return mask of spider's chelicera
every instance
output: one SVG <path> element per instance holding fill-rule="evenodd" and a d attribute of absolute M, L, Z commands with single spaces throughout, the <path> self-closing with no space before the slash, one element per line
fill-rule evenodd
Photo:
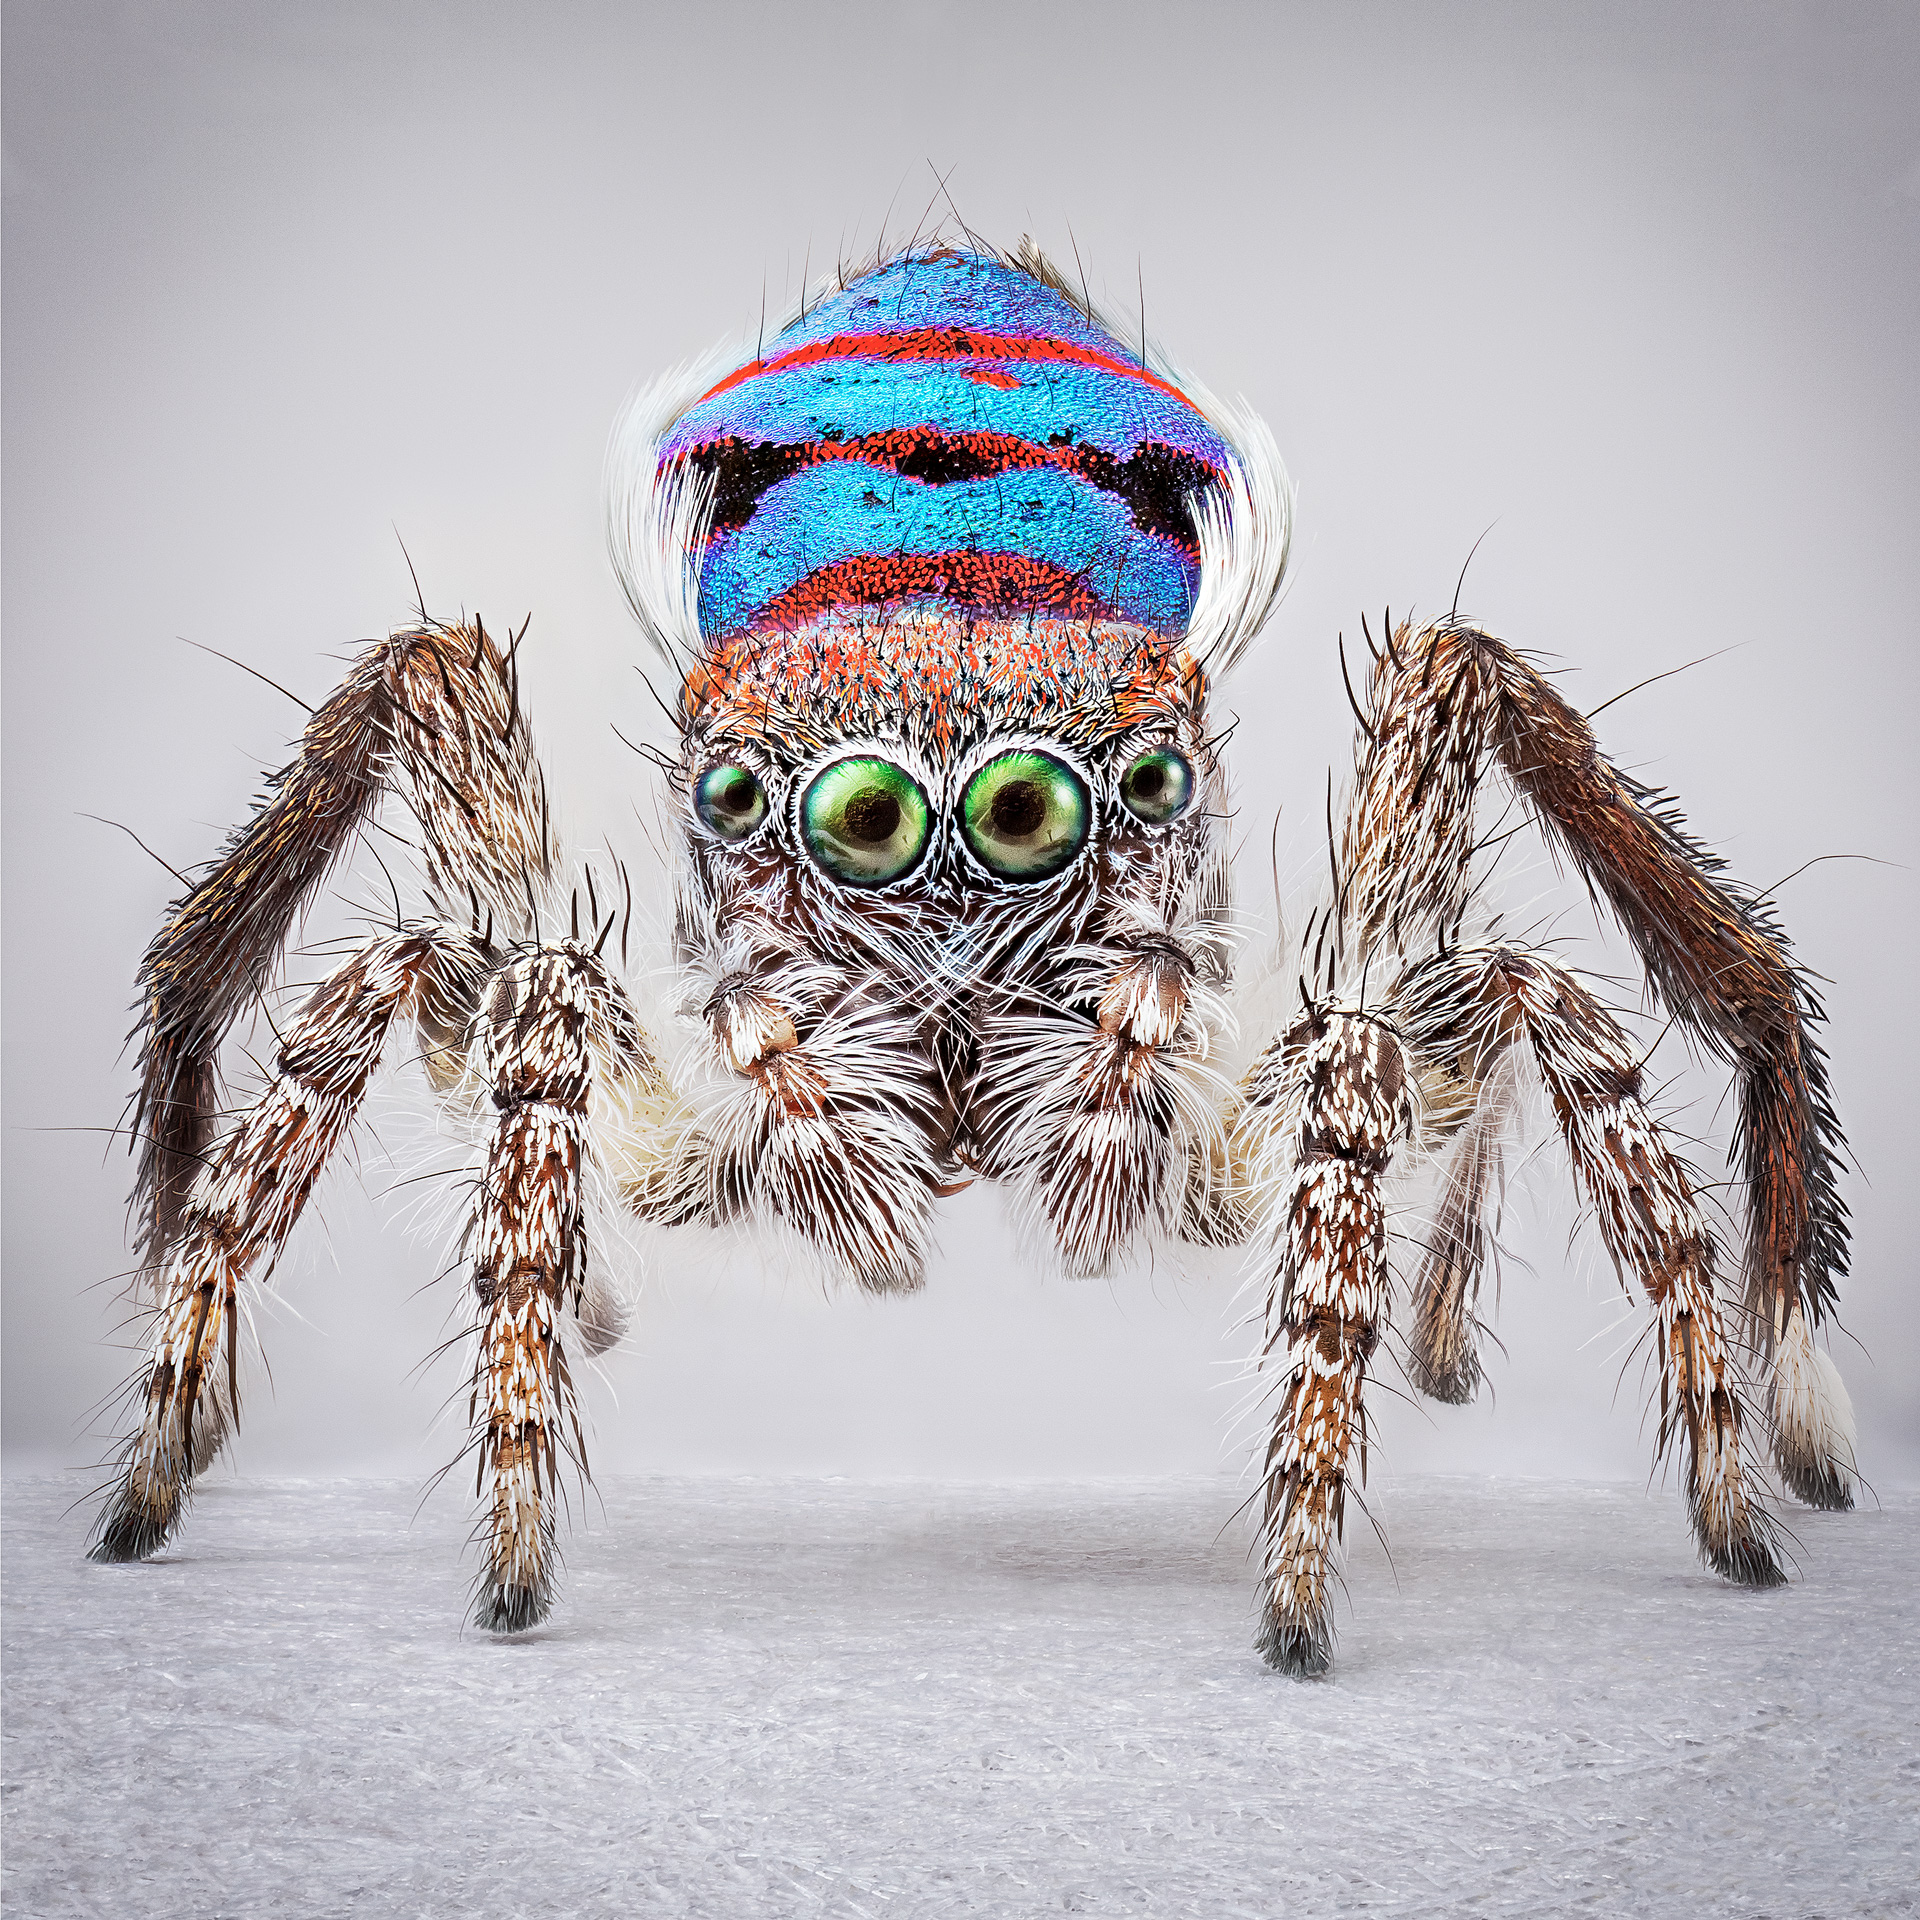
<path fill-rule="evenodd" d="M 1025 244 L 1014 255 L 920 247 L 839 280 L 754 352 L 666 381 L 637 403 L 615 444 L 614 558 L 644 636 L 679 683 L 669 785 L 684 831 L 673 955 L 699 1046 L 695 1081 L 678 1084 L 628 996 L 628 898 L 609 899 L 557 843 L 509 644 L 426 619 L 362 653 L 256 814 L 174 909 L 143 963 L 140 1203 L 155 1319 L 134 1422 L 93 1551 L 111 1561 L 154 1553 L 238 1416 L 239 1321 L 354 1118 L 396 1026 L 412 1023 L 430 1084 L 477 1143 L 463 1254 L 474 1298 L 473 1436 L 485 1500 L 478 1622 L 514 1632 L 554 1604 L 556 1471 L 581 1449 L 572 1378 L 622 1327 L 593 1214 L 604 1203 L 682 1235 L 746 1225 L 876 1293 L 918 1288 L 940 1198 L 977 1177 L 997 1182 L 1061 1269 L 1091 1275 L 1149 1243 L 1247 1246 L 1267 1279 L 1260 1648 L 1286 1672 L 1322 1672 L 1348 1476 L 1365 1457 L 1363 1389 L 1389 1316 L 1387 1181 L 1423 1157 L 1438 1167 L 1404 1325 L 1412 1383 L 1443 1401 L 1470 1399 L 1479 1379 L 1474 1315 L 1504 1143 L 1527 1085 L 1541 1084 L 1610 1255 L 1650 1306 L 1660 1375 L 1659 1447 L 1679 1444 L 1699 1550 L 1728 1579 L 1763 1587 L 1783 1577 L 1752 1461 L 1757 1432 L 1797 1497 L 1845 1507 L 1853 1473 L 1845 1389 L 1815 1341 L 1848 1245 L 1816 999 L 1771 909 L 1689 836 L 1672 802 L 1613 767 L 1586 722 L 1520 652 L 1463 619 L 1382 629 L 1360 692 L 1356 769 L 1331 841 L 1333 887 L 1301 945 L 1297 1012 L 1235 1062 L 1225 766 L 1210 707 L 1273 609 L 1288 555 L 1290 495 L 1264 425 L 1149 362 Z M 1671 1017 L 1737 1070 L 1747 1241 L 1736 1299 L 1688 1170 L 1650 1109 L 1639 1050 L 1593 989 L 1548 951 L 1494 935 L 1481 908 L 1483 794 L 1501 782 L 1630 934 Z M 231 1126 L 216 1059 L 224 1035 L 265 991 L 301 908 L 388 794 L 418 821 L 422 910 L 365 942 L 281 1027 L 272 1074 Z"/>

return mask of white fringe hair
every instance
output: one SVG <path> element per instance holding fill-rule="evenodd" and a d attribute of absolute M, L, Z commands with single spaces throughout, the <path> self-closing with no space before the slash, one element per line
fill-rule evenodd
<path fill-rule="evenodd" d="M 1855 1414 L 1843 1378 L 1829 1354 L 1814 1344 L 1802 1306 L 1796 1301 L 1774 1350 L 1769 1408 L 1777 1431 L 1777 1450 L 1795 1459 L 1832 1462 L 1851 1475 L 1857 1475 Z"/>

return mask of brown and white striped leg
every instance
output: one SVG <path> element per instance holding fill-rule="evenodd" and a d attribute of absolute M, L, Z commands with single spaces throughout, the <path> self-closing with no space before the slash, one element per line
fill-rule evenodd
<path fill-rule="evenodd" d="M 109 1562 L 143 1559 L 161 1547 L 180 1521 L 192 1478 L 210 1462 L 237 1418 L 240 1288 L 269 1270 L 359 1106 L 394 1021 L 427 994 L 442 1004 L 469 998 L 482 964 L 470 941 L 415 926 L 375 943 L 346 962 L 312 994 L 287 1034 L 272 1083 L 184 1197 L 170 1254 L 160 1276 L 160 1300 L 141 1391 L 142 1425 L 126 1444 L 120 1481 L 99 1519 L 91 1557 Z"/>
<path fill-rule="evenodd" d="M 594 1016 L 604 979 L 591 953 L 572 942 L 520 951 L 489 983 L 476 1024 L 474 1057 L 499 1114 L 486 1148 L 471 1234 L 473 1284 L 479 1308 L 478 1343 L 469 1411 L 478 1451 L 477 1488 L 487 1505 L 478 1529 L 483 1555 L 474 1623 L 493 1632 L 518 1632 L 544 1621 L 554 1601 L 556 1561 L 554 1509 L 563 1454 L 587 1470 L 565 1343 L 566 1318 L 580 1312 L 587 1270 L 584 1200 Z"/>
<path fill-rule="evenodd" d="M 1660 1451 L 1681 1433 L 1688 1447 L 1687 1492 L 1700 1554 L 1715 1571 L 1742 1585 L 1771 1586 L 1784 1579 L 1774 1549 L 1772 1524 L 1744 1475 L 1739 1451 L 1743 1413 L 1715 1294 L 1715 1248 L 1685 1170 L 1641 1096 L 1640 1062 L 1627 1034 L 1578 979 L 1544 955 L 1510 946 L 1458 950 L 1412 967 L 1394 994 L 1396 1018 L 1417 1058 L 1475 1062 L 1477 1079 L 1494 1068 L 1506 1047 L 1524 1037 L 1539 1067 L 1581 1188 L 1598 1216 L 1604 1242 L 1620 1271 L 1635 1276 L 1656 1312 L 1661 1370 Z"/>
<path fill-rule="evenodd" d="M 1278 1258 L 1268 1295 L 1262 1367 L 1278 1374 L 1276 1418 L 1265 1462 L 1261 1653 L 1275 1669 L 1303 1678 L 1325 1673 L 1332 1659 L 1329 1585 L 1343 1525 L 1350 1457 L 1357 1446 L 1364 1481 L 1367 1435 L 1362 1395 L 1367 1369 L 1387 1313 L 1389 1289 L 1383 1180 L 1413 1121 L 1411 1078 L 1405 1049 L 1388 1023 L 1353 1012 L 1316 1011 L 1282 1039 L 1250 1079 L 1253 1105 L 1282 1122 L 1297 1118 L 1296 1166 L 1275 1228 Z"/>
<path fill-rule="evenodd" d="M 216 1061 L 222 1037 L 264 990 L 298 914 L 390 789 L 406 795 L 421 826 L 427 885 L 438 907 L 464 924 L 471 915 L 505 941 L 531 932 L 532 893 L 550 877 L 556 857 L 541 777 L 511 660 L 477 622 L 453 628 L 428 622 L 365 648 L 340 686 L 313 714 L 294 759 L 272 778 L 267 796 L 202 877 L 172 906 L 139 971 L 141 1075 L 131 1128 L 140 1150 L 135 1197 L 144 1259 L 156 1272 L 165 1265 L 216 1132 L 221 1101 Z"/>
<path fill-rule="evenodd" d="M 1476 798 L 1484 776 L 1496 763 L 1553 843 L 1620 920 L 1674 1018 L 1738 1071 L 1736 1155 L 1747 1186 L 1746 1287 L 1750 1335 L 1773 1367 L 1774 1445 L 1784 1484 L 1815 1506 L 1848 1507 L 1853 1474 L 1846 1395 L 1830 1362 L 1805 1363 L 1811 1335 L 1834 1305 L 1836 1277 L 1847 1270 L 1849 1228 L 1836 1174 L 1845 1151 L 1817 1033 L 1825 1014 L 1771 904 L 1727 873 L 1723 862 L 1689 833 L 1673 798 L 1623 775 L 1602 752 L 1589 722 L 1513 647 L 1467 624 L 1451 619 L 1417 632 L 1403 624 L 1376 659 L 1357 777 L 1340 841 L 1341 911 L 1348 963 L 1358 968 L 1385 951 L 1417 955 L 1456 935 L 1474 886 Z"/>
<path fill-rule="evenodd" d="M 621 1312 L 590 1255 L 585 1213 L 591 1139 L 601 1146 L 602 1168 L 627 1206 L 686 1219 L 706 1217 L 683 1163 L 691 1124 L 616 979 L 588 946 L 572 940 L 517 949 L 486 983 L 474 1025 L 472 1059 L 497 1116 L 486 1146 L 468 1241 L 478 1313 L 476 1354 L 469 1409 L 478 1457 L 477 1490 L 486 1503 L 479 1530 L 484 1556 L 474 1618 L 495 1632 L 518 1632 L 545 1620 L 554 1602 L 556 1564 L 554 1507 L 564 1458 L 588 1471 L 570 1366 L 569 1339 L 591 1356 L 619 1337 Z"/>

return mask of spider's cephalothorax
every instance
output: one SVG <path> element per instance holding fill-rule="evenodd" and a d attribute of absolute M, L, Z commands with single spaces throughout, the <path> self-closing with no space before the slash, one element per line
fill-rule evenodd
<path fill-rule="evenodd" d="M 238 1316 L 351 1122 L 395 1020 L 412 1019 L 435 1090 L 483 1133 L 466 1247 L 477 1306 L 472 1412 L 486 1512 L 479 1621 L 514 1631 L 552 1605 L 554 1472 L 578 1445 L 569 1366 L 619 1333 L 587 1224 L 593 1192 L 664 1228 L 755 1223 L 874 1291 L 917 1287 L 938 1199 L 977 1176 L 1007 1187 L 1036 1244 L 1072 1273 L 1097 1272 L 1148 1237 L 1258 1246 L 1268 1284 L 1261 1650 L 1285 1671 L 1319 1673 L 1329 1661 L 1328 1594 L 1351 1461 L 1364 1458 L 1363 1383 L 1389 1312 L 1385 1182 L 1419 1153 L 1440 1155 L 1439 1195 L 1412 1294 L 1411 1378 L 1438 1399 L 1471 1398 L 1488 1198 L 1524 1077 L 1541 1081 L 1609 1250 L 1657 1315 L 1663 1444 L 1680 1439 L 1700 1550 L 1728 1578 L 1762 1586 L 1782 1576 L 1743 1452 L 1744 1411 L 1710 1235 L 1688 1174 L 1647 1106 L 1635 1047 L 1590 989 L 1545 952 L 1473 936 L 1477 798 L 1497 772 L 1629 930 L 1670 1013 L 1737 1068 L 1749 1246 L 1739 1332 L 1766 1375 L 1773 1456 L 1789 1489 L 1817 1505 L 1848 1505 L 1852 1465 L 1846 1394 L 1811 1334 L 1830 1309 L 1847 1242 L 1815 1002 L 1771 913 L 1689 837 L 1670 803 L 1613 769 L 1582 720 L 1511 647 L 1458 619 L 1387 633 L 1373 660 L 1355 772 L 1297 1014 L 1236 1080 L 1223 1068 L 1230 980 L 1224 786 L 1208 700 L 1271 612 L 1287 559 L 1289 496 L 1265 428 L 1149 363 L 1024 244 L 1014 255 L 918 248 L 837 283 L 746 359 L 715 360 L 644 395 L 615 441 L 614 558 L 643 632 L 680 679 L 670 786 L 686 835 L 675 954 L 705 1066 L 677 1086 L 633 1010 L 589 876 L 590 930 L 547 931 L 567 888 L 512 664 L 481 627 L 423 623 L 367 650 L 255 817 L 175 910 L 143 966 L 142 1201 L 157 1315 L 140 1412 L 94 1552 L 106 1560 L 151 1554 L 238 1414 Z M 215 1057 L 225 1031 L 265 988 L 297 911 L 387 790 L 411 807 L 422 835 L 425 908 L 337 969 L 286 1031 L 271 1085 L 223 1138 Z"/>

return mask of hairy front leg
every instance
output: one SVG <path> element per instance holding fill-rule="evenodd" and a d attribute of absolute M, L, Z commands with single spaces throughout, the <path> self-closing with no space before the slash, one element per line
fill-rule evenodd
<path fill-rule="evenodd" d="M 1329 1587 L 1342 1530 L 1351 1456 L 1357 1447 L 1363 1481 L 1367 1454 L 1363 1385 L 1387 1312 L 1390 1284 L 1383 1179 L 1413 1123 L 1408 1057 L 1392 1028 L 1380 1019 L 1350 1012 L 1314 1012 L 1273 1048 L 1250 1078 L 1247 1116 L 1294 1130 L 1294 1169 L 1275 1229 L 1278 1257 L 1268 1294 L 1262 1367 L 1277 1374 L 1275 1419 L 1266 1458 L 1262 1526 L 1262 1623 L 1257 1645 L 1270 1666 L 1301 1678 L 1325 1673 L 1332 1657 Z"/>

